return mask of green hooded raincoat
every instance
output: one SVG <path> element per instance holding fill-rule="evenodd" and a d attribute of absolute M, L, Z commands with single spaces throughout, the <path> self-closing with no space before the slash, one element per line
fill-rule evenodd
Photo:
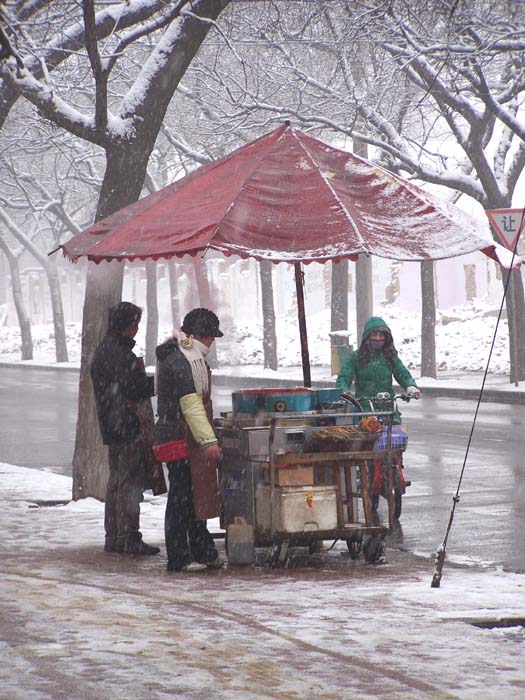
<path fill-rule="evenodd" d="M 358 350 L 351 352 L 341 368 L 337 380 L 336 385 L 342 392 L 349 391 L 355 380 L 355 390 L 354 395 L 358 398 L 375 396 L 380 392 L 388 392 L 390 396 L 394 396 L 393 385 L 393 377 L 404 390 L 409 386 L 418 386 L 408 370 L 396 355 L 393 369 L 383 355 L 383 349 L 373 353 L 372 360 L 364 367 L 359 366 Z M 392 335 L 390 329 L 381 317 L 370 317 L 363 328 L 362 342 L 366 340 L 373 331 L 383 331 Z"/>

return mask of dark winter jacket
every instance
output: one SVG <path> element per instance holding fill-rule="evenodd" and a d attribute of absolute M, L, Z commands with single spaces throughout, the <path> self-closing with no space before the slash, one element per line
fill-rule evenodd
<path fill-rule="evenodd" d="M 359 350 L 350 353 L 340 371 L 337 379 L 336 386 L 343 391 L 348 391 L 355 380 L 355 396 L 359 398 L 376 396 L 380 392 L 387 392 L 393 397 L 393 376 L 401 387 L 406 388 L 411 385 L 417 386 L 415 380 L 396 354 L 392 367 L 381 350 L 373 352 L 370 361 L 362 367 L 359 362 Z M 384 332 L 391 336 L 391 332 L 384 320 L 378 317 L 371 317 L 365 325 L 362 337 L 362 343 L 366 341 L 369 335 L 376 330 Z"/>
<path fill-rule="evenodd" d="M 215 463 L 207 458 L 203 451 L 207 446 L 218 442 L 212 425 L 213 413 L 209 391 L 202 396 L 197 393 L 190 362 L 180 348 L 176 339 L 171 339 L 156 348 L 157 361 L 157 409 L 159 418 L 155 426 L 157 442 L 160 444 L 177 440 L 184 440 L 187 450 L 191 476 L 191 488 L 195 520 L 202 521 L 219 516 L 220 512 L 220 500 L 217 477 L 217 471 Z M 175 485 L 169 492 L 168 501 L 178 487 Z M 176 462 L 168 462 L 168 468 L 176 467 Z M 209 367 L 206 368 L 210 379 Z"/>
<path fill-rule="evenodd" d="M 157 364 L 157 409 L 158 417 L 157 430 L 160 442 L 175 440 L 182 438 L 180 428 L 180 398 L 186 395 L 196 393 L 191 368 L 186 358 L 180 350 L 176 339 L 171 339 L 156 348 Z M 161 426 L 165 426 L 164 430 Z"/>
<path fill-rule="evenodd" d="M 90 368 L 100 429 L 104 444 L 116 444 L 130 442 L 137 437 L 140 431 L 139 418 L 130 408 L 129 402 L 140 402 L 154 395 L 154 379 L 147 376 L 142 362 L 132 351 L 136 341 L 126 336 L 108 332 L 94 353 Z"/>

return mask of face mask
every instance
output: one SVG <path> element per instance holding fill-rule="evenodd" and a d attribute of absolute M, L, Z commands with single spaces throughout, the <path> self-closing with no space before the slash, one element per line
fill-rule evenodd
<path fill-rule="evenodd" d="M 193 342 L 194 344 L 200 351 L 203 356 L 206 357 L 210 351 L 213 344 L 213 343 L 209 346 L 208 346 L 194 338 L 193 337 Z"/>
<path fill-rule="evenodd" d="M 385 340 L 383 339 L 369 339 L 367 342 L 371 350 L 376 351 L 382 350 L 385 344 Z"/>

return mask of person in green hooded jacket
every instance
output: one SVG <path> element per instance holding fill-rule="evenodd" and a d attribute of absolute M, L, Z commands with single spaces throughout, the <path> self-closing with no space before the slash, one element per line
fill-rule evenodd
<path fill-rule="evenodd" d="M 354 396 L 359 399 L 375 397 L 379 393 L 387 392 L 392 397 L 394 396 L 393 385 L 393 378 L 402 387 L 411 398 L 420 398 L 420 392 L 414 379 L 399 357 L 394 344 L 391 330 L 381 317 L 372 317 L 367 320 L 363 330 L 362 339 L 359 349 L 350 353 L 340 370 L 336 384 L 342 393 L 350 391 L 351 385 L 355 383 Z M 369 406 L 360 401 L 364 411 L 369 410 Z"/>
<path fill-rule="evenodd" d="M 393 379 L 400 385 L 411 398 L 420 398 L 420 392 L 414 379 L 399 357 L 393 342 L 392 331 L 381 317 L 371 317 L 365 324 L 359 349 L 350 353 L 339 373 L 336 384 L 343 394 L 348 392 L 355 381 L 355 395 L 364 411 L 373 410 L 367 398 L 373 399 L 379 393 L 388 393 L 391 398 L 394 396 Z M 384 494 L 382 470 L 378 468 L 377 460 L 368 460 L 372 513 L 377 514 L 380 493 Z M 401 496 L 405 489 L 405 482 L 402 472 L 402 463 L 394 459 L 392 464 L 397 466 L 394 475 L 394 518 L 398 519 L 401 512 Z M 400 415 L 396 408 L 394 423 L 401 423 Z"/>

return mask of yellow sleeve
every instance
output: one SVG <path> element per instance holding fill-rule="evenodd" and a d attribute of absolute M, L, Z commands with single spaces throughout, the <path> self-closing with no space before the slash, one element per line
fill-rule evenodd
<path fill-rule="evenodd" d="M 190 393 L 180 398 L 180 405 L 183 415 L 190 430 L 195 440 L 201 447 L 205 447 L 218 441 L 213 429 L 207 417 L 202 398 L 196 393 Z"/>

